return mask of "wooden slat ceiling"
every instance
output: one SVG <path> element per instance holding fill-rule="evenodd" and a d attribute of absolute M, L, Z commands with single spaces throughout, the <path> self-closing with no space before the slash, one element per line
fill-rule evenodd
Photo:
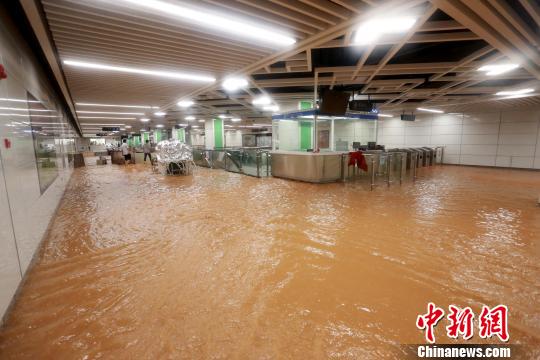
<path fill-rule="evenodd" d="M 292 47 L 282 50 L 262 43 L 232 38 L 227 35 L 118 1 L 82 0 L 42 0 L 43 9 L 60 58 L 169 71 L 181 71 L 213 76 L 219 81 L 211 85 L 130 74 L 106 72 L 63 66 L 69 88 L 76 102 L 122 104 L 139 104 L 157 106 L 169 113 L 164 120 L 153 119 L 157 123 L 164 121 L 175 123 L 190 114 L 202 119 L 227 111 L 248 121 L 268 121 L 271 115 L 251 106 L 252 97 L 267 92 L 284 110 L 294 107 L 298 100 L 313 98 L 314 89 L 341 88 L 377 102 L 382 110 L 396 112 L 413 109 L 419 106 L 439 107 L 451 111 L 540 106 L 540 96 L 507 100 L 495 100 L 494 93 L 506 88 L 533 87 L 540 93 L 540 9 L 534 2 L 502 0 L 264 0 L 235 0 L 169 1 L 198 7 L 211 12 L 248 20 L 269 28 L 275 28 L 294 37 L 297 42 Z M 418 21 L 408 33 L 383 36 L 375 44 L 361 48 L 350 43 L 359 23 L 391 11 L 416 13 Z M 221 90 L 219 80 L 231 74 L 246 75 L 250 81 L 249 90 L 229 96 Z M 495 77 L 488 77 L 477 71 L 478 67 L 498 61 L 520 62 L 520 69 Z M 197 105 L 187 110 L 178 109 L 175 104 L 181 98 L 196 100 Z M 141 125 L 138 120 L 131 124 L 136 131 Z M 77 110 L 104 110 L 98 107 Z M 127 111 L 112 107 L 111 111 Z"/>

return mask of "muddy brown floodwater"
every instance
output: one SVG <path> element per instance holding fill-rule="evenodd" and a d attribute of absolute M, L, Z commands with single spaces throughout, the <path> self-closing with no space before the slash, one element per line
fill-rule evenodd
<path fill-rule="evenodd" d="M 397 358 L 402 351 L 401 344 L 425 343 L 424 334 L 415 327 L 416 315 L 425 313 L 428 301 L 446 309 L 448 305 L 471 306 L 478 315 L 482 305 L 506 304 L 509 308 L 510 344 L 525 344 L 527 355 L 538 356 L 540 343 L 540 208 L 535 205 L 540 194 L 540 172 L 450 166 L 421 169 L 419 181 L 369 192 L 362 183 L 315 185 L 272 178 L 258 179 L 217 170 L 197 169 L 193 177 L 166 177 L 151 174 L 149 169 L 138 165 L 125 168 L 116 166 L 76 169 L 38 258 L 0 335 L 0 359 L 138 359 L 221 358 L 248 359 Z M 436 328 L 437 341 L 449 342 L 442 324 Z"/>

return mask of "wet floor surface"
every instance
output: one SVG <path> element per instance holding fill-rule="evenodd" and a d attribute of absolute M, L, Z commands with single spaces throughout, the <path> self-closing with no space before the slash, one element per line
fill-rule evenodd
<path fill-rule="evenodd" d="M 197 358 L 212 359 L 357 358 L 370 359 L 399 357 L 404 343 L 425 343 L 424 335 L 415 326 L 416 316 L 426 312 L 426 304 L 469 306 L 479 315 L 482 304 L 509 306 L 510 344 L 524 344 L 528 355 L 537 357 L 540 345 L 540 208 L 536 205 L 540 192 L 540 172 L 456 167 L 451 166 L 421 169 L 419 181 L 369 192 L 366 185 L 357 183 L 316 185 L 271 178 L 259 179 L 217 170 L 197 169 L 192 177 L 165 177 L 151 173 L 148 167 L 140 165 L 77 168 L 36 262 L 0 335 L 0 359 L 160 359 Z M 436 329 L 437 341 L 448 342 L 442 322 Z"/>

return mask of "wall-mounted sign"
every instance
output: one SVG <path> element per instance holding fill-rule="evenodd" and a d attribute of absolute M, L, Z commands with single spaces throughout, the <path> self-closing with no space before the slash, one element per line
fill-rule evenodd
<path fill-rule="evenodd" d="M 111 132 L 118 131 L 121 129 L 118 127 L 104 127 L 103 126 L 102 131 L 107 132 Z"/>

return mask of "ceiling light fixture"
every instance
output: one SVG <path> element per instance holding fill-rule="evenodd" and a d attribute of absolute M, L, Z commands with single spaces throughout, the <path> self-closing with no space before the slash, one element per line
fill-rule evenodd
<path fill-rule="evenodd" d="M 269 105 L 272 103 L 272 99 L 269 97 L 265 95 L 263 95 L 253 99 L 252 104 L 255 105 L 261 105 L 259 106 Z"/>
<path fill-rule="evenodd" d="M 140 113 L 124 112 L 110 112 L 92 111 L 77 111 L 78 114 L 103 114 L 122 115 L 144 115 L 144 113 Z"/>
<path fill-rule="evenodd" d="M 148 122 L 151 120 L 148 118 L 141 118 L 140 121 L 143 122 Z"/>
<path fill-rule="evenodd" d="M 416 109 L 418 110 L 427 112 L 438 113 L 444 113 L 444 111 L 435 109 L 431 109 L 423 108 L 420 107 Z"/>
<path fill-rule="evenodd" d="M 478 71 L 486 72 L 486 75 L 493 76 L 502 74 L 510 71 L 515 69 L 519 67 L 519 64 L 494 64 L 490 65 L 486 65 L 479 68 Z"/>
<path fill-rule="evenodd" d="M 501 96 L 505 96 L 522 95 L 534 92 L 535 89 L 531 88 L 527 88 L 518 90 L 510 91 L 501 91 L 496 93 L 495 95 Z"/>
<path fill-rule="evenodd" d="M 394 116 L 390 114 L 383 114 L 379 113 L 378 116 L 380 117 L 384 117 L 391 118 Z"/>
<path fill-rule="evenodd" d="M 152 106 L 140 105 L 124 105 L 108 104 L 88 103 L 81 103 L 77 102 L 76 105 L 79 106 L 84 106 L 103 107 L 110 107 L 129 108 L 140 108 L 149 109 L 153 108 Z"/>
<path fill-rule="evenodd" d="M 154 10 L 162 12 L 169 16 L 174 16 L 200 25 L 218 30 L 221 32 L 233 34 L 243 38 L 246 38 L 275 45 L 284 46 L 295 44 L 296 40 L 291 37 L 269 28 L 262 28 L 234 18 L 210 13 L 179 5 L 157 0 L 123 0 L 126 2 Z"/>
<path fill-rule="evenodd" d="M 194 103 L 193 101 L 189 100 L 182 100 L 177 103 L 178 106 L 182 108 L 187 108 L 191 107 Z"/>
<path fill-rule="evenodd" d="M 265 111 L 269 111 L 274 112 L 279 111 L 279 106 L 277 105 L 270 105 L 268 106 L 264 106 L 263 109 Z"/>
<path fill-rule="evenodd" d="M 162 128 L 165 126 L 161 124 L 159 124 L 155 126 L 158 128 Z"/>
<path fill-rule="evenodd" d="M 184 118 L 186 119 L 184 120 L 191 121 L 192 121 L 196 119 L 195 116 L 188 116 Z"/>
<path fill-rule="evenodd" d="M 239 118 L 232 118 L 231 121 L 234 122 L 239 122 L 243 119 Z"/>
<path fill-rule="evenodd" d="M 129 125 L 126 125 L 125 127 L 126 129 L 130 129 L 133 127 Z"/>
<path fill-rule="evenodd" d="M 237 91 L 246 88 L 248 85 L 248 81 L 244 78 L 228 78 L 223 81 L 222 86 L 226 91 L 231 92 Z"/>
<path fill-rule="evenodd" d="M 222 119 L 226 119 L 231 118 L 231 116 L 226 114 L 221 114 L 217 116 Z"/>
<path fill-rule="evenodd" d="M 385 34 L 405 32 L 413 27 L 416 22 L 416 18 L 409 16 L 403 16 L 401 17 L 389 17 L 370 20 L 361 25 L 356 31 L 353 42 L 356 45 L 364 45 L 371 44 L 377 41 L 381 35 Z"/>
<path fill-rule="evenodd" d="M 165 116 L 166 114 L 165 112 L 157 111 L 159 112 L 155 112 L 154 115 L 160 117 Z"/>
<path fill-rule="evenodd" d="M 36 100 L 30 100 L 20 99 L 4 98 L 0 98 L 0 101 L 18 102 L 29 103 L 40 103 L 40 101 Z"/>
<path fill-rule="evenodd" d="M 134 120 L 137 118 L 133 117 L 112 117 L 94 116 L 78 116 L 78 119 L 101 119 L 120 120 Z"/>
<path fill-rule="evenodd" d="M 64 60 L 63 63 L 67 65 L 78 67 L 88 68 L 100 70 L 112 71 L 128 73 L 148 75 L 184 80 L 203 82 L 207 82 L 211 83 L 216 81 L 216 79 L 212 77 L 200 75 L 177 72 L 160 71 L 135 68 L 109 65 L 70 60 Z"/>

